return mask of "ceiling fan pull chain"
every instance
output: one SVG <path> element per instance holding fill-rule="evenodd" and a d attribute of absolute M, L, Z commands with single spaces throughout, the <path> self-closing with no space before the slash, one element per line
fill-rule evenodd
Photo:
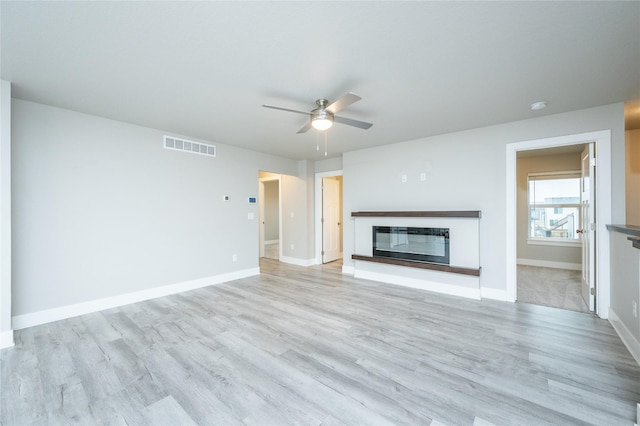
<path fill-rule="evenodd" d="M 328 151 L 327 146 L 328 146 L 327 139 L 327 133 L 329 132 L 325 131 L 324 133 L 325 139 L 325 150 L 324 155 L 326 156 L 328 155 Z"/>
<path fill-rule="evenodd" d="M 319 137 L 320 131 L 316 131 L 316 140 L 317 144 L 316 142 L 317 147 L 316 148 L 318 152 L 319 150 Z"/>

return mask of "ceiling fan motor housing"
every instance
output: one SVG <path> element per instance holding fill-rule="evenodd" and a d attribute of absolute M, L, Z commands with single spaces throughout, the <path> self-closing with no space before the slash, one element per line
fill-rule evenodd
<path fill-rule="evenodd" d="M 322 109 L 315 109 L 317 110 L 313 110 L 311 115 L 312 117 L 312 121 L 323 119 L 327 119 L 328 120 L 333 121 L 333 118 L 334 114 L 326 110 Z"/>

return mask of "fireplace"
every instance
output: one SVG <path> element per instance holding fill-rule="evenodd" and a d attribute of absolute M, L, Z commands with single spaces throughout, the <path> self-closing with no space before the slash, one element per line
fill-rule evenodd
<path fill-rule="evenodd" d="M 373 257 L 379 257 L 401 259 L 422 262 L 444 264 L 449 265 L 449 228 L 429 228 L 407 227 L 379 226 L 373 226 Z"/>

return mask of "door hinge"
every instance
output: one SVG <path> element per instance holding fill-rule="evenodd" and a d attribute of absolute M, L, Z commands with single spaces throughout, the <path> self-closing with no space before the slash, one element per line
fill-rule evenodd
<path fill-rule="evenodd" d="M 594 167 L 596 166 L 596 159 L 595 157 L 591 159 L 590 162 L 591 164 L 590 165 Z"/>
<path fill-rule="evenodd" d="M 323 255 L 324 257 L 325 251 L 321 251 L 321 255 Z"/>
<path fill-rule="evenodd" d="M 591 288 L 590 289 L 590 294 L 594 296 L 595 296 L 595 288 L 593 287 Z"/>
<path fill-rule="evenodd" d="M 324 223 L 324 218 L 321 218 L 321 223 Z"/>

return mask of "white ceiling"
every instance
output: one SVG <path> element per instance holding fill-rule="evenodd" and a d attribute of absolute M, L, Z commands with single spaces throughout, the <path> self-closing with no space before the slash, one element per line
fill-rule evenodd
<path fill-rule="evenodd" d="M 337 124 L 328 132 L 330 158 L 342 152 L 428 136 L 640 98 L 640 2 L 360 2 L 0 2 L 2 45 L 1 79 L 12 81 L 14 97 L 159 129 L 189 137 L 238 146 L 297 159 L 322 159 L 324 153 L 316 151 L 316 131 L 300 135 L 295 132 L 305 124 L 305 116 L 260 107 L 264 103 L 311 111 L 317 98 L 324 97 L 331 101 L 351 90 L 364 98 L 338 115 L 375 123 L 366 131 Z M 547 110 L 531 112 L 528 105 L 540 99 L 550 102 Z"/>

